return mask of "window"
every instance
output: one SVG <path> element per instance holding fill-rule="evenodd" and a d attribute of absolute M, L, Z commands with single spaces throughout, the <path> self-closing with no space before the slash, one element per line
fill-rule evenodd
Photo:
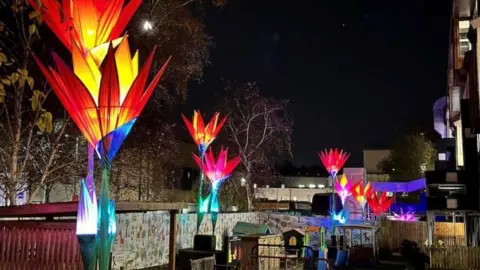
<path fill-rule="evenodd" d="M 465 53 L 471 50 L 471 45 L 468 39 L 468 33 L 470 25 L 470 23 L 467 19 L 463 21 L 459 21 L 458 24 L 459 33 L 458 48 L 459 58 L 464 58 Z"/>

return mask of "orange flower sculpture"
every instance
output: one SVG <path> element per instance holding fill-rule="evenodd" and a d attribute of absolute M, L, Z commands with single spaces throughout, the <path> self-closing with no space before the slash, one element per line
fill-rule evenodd
<path fill-rule="evenodd" d="M 199 148 L 201 156 L 203 155 L 208 147 L 216 137 L 224 124 L 226 120 L 226 116 L 218 124 L 219 116 L 219 112 L 215 113 L 213 117 L 207 125 L 205 125 L 204 121 L 199 111 L 194 111 L 193 120 L 191 123 L 182 113 L 182 117 L 194 141 Z"/>
<path fill-rule="evenodd" d="M 106 54 L 108 47 L 108 42 L 119 38 L 122 34 L 128 23 L 142 2 L 142 0 L 131 0 L 124 6 L 125 0 L 41 0 L 41 6 L 37 5 L 38 1 L 34 0 L 29 0 L 29 2 L 34 9 L 42 14 L 42 18 L 48 26 L 67 48 L 71 51 L 73 42 L 85 53 L 93 49 L 98 50 L 102 50 Z"/>
<path fill-rule="evenodd" d="M 359 181 L 352 185 L 351 189 L 351 193 L 355 200 L 359 202 L 362 207 L 362 209 L 364 208 L 367 202 L 367 197 L 371 195 L 372 191 L 373 192 L 371 188 L 370 183 L 367 183 L 364 187 L 362 181 Z"/>
<path fill-rule="evenodd" d="M 331 150 L 326 150 L 318 152 L 318 154 L 324 166 L 330 175 L 331 177 L 335 177 L 337 174 L 341 169 L 350 155 L 342 150 L 338 151 L 338 149 L 329 149 Z"/>
<path fill-rule="evenodd" d="M 385 212 L 386 212 L 393 202 L 393 196 L 392 198 L 388 198 L 386 194 L 386 192 L 382 192 L 381 195 L 377 195 L 377 193 L 376 192 L 372 192 L 369 196 L 366 197 L 368 205 L 372 210 L 376 216 L 378 216 Z"/>
<path fill-rule="evenodd" d="M 72 46 L 73 72 L 54 52 L 53 57 L 58 70 L 44 66 L 39 59 L 35 58 L 47 80 L 73 120 L 82 132 L 90 144 L 100 150 L 101 156 L 112 160 L 121 143 L 146 104 L 165 70 L 169 60 L 162 67 L 150 84 L 146 87 L 147 80 L 153 59 L 154 52 L 151 53 L 142 69 L 138 71 L 138 53 L 132 59 L 127 38 L 124 38 L 115 52 L 111 45 L 108 50 L 103 68 L 84 57 L 76 45 Z M 106 136 L 118 129 L 124 135 L 111 137 Z M 103 144 L 98 145 L 101 139 Z"/>

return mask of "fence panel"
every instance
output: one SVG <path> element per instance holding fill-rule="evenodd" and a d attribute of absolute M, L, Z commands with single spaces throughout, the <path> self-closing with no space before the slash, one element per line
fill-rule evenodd
<path fill-rule="evenodd" d="M 41 222 L 19 221 L 0 221 L 0 270 L 48 270 L 78 270 L 83 269 L 81 261 L 79 248 L 75 233 L 75 224 L 70 222 Z"/>
<path fill-rule="evenodd" d="M 443 247 L 427 248 L 427 253 L 430 257 L 430 268 L 433 269 L 480 269 L 480 247 L 471 247 L 464 246 L 460 247 Z"/>

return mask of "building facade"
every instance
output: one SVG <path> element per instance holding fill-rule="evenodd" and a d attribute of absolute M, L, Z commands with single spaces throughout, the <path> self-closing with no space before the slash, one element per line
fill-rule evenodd
<path fill-rule="evenodd" d="M 478 13 L 478 0 L 453 0 L 451 8 L 450 33 L 448 61 L 448 91 L 446 96 L 436 101 L 433 109 L 434 127 L 441 137 L 437 144 L 438 155 L 435 171 L 426 172 L 427 194 L 427 218 L 431 225 L 436 215 L 444 215 L 455 213 L 462 217 L 466 225 L 469 245 L 476 245 L 480 244 L 479 218 L 476 212 L 480 210 L 480 161 L 479 157 L 480 141 L 480 94 L 478 80 L 479 55 L 480 19 Z M 429 240 L 432 241 L 433 227 L 429 226 Z"/>

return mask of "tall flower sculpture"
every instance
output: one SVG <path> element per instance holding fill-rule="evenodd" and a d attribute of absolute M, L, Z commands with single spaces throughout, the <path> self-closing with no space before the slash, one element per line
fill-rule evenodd
<path fill-rule="evenodd" d="M 318 154 L 325 168 L 331 177 L 332 179 L 332 184 L 336 182 L 336 178 L 337 174 L 341 169 L 344 165 L 348 158 L 350 154 L 347 153 L 342 150 L 338 151 L 338 149 L 334 149 L 326 150 L 318 152 Z M 333 188 L 332 189 L 331 213 L 336 213 L 335 206 L 335 192 Z M 335 220 L 332 215 L 332 232 L 335 233 Z"/>
<path fill-rule="evenodd" d="M 351 182 L 348 178 L 346 174 L 344 173 L 341 178 L 336 181 L 335 184 L 335 190 L 337 194 L 340 198 L 342 203 L 342 205 L 344 205 L 347 197 L 351 195 Z"/>
<path fill-rule="evenodd" d="M 187 128 L 196 145 L 198 146 L 200 155 L 200 160 L 203 161 L 204 159 L 205 153 L 210 144 L 212 143 L 218 134 L 224 124 L 226 120 L 226 116 L 219 122 L 219 112 L 215 113 L 212 119 L 206 125 L 200 112 L 195 110 L 192 121 L 191 121 L 186 117 L 182 114 L 182 117 Z M 197 232 L 202 222 L 203 216 L 209 211 L 210 199 L 210 194 L 203 198 L 203 187 L 204 177 L 203 166 L 203 162 L 200 162 L 201 178 L 199 182 L 197 205 Z"/>
<path fill-rule="evenodd" d="M 400 210 L 400 213 L 393 213 L 393 216 L 389 217 L 390 220 L 398 221 L 411 222 L 415 222 L 419 220 L 419 218 L 415 216 L 415 212 L 411 211 L 413 212 L 407 211 L 409 212 L 403 212 L 403 210 Z"/>
<path fill-rule="evenodd" d="M 393 198 L 388 198 L 386 192 L 381 192 L 379 196 L 375 191 L 372 191 L 372 193 L 366 197 L 367 202 L 369 206 L 372 210 L 376 216 L 378 216 L 385 212 L 386 212 L 393 202 Z"/>
<path fill-rule="evenodd" d="M 123 38 L 116 51 L 109 45 L 107 55 L 99 61 L 104 62 L 101 67 L 97 62 L 88 60 L 75 43 L 72 47 L 73 72 L 54 52 L 53 57 L 57 70 L 45 66 L 36 56 L 35 59 L 47 80 L 71 117 L 91 145 L 95 147 L 101 159 L 102 173 L 102 180 L 99 205 L 99 260 L 101 269 L 108 267 L 111 242 L 107 240 L 112 237 L 109 233 L 109 225 L 112 221 L 111 216 L 115 216 L 114 209 L 110 204 L 109 184 L 111 163 L 121 144 L 130 131 L 137 118 L 146 104 L 166 68 L 167 61 L 148 86 L 146 84 L 153 58 L 154 52 L 151 53 L 142 69 L 138 70 L 138 53 L 132 59 L 127 37 Z"/>
<path fill-rule="evenodd" d="M 99 65 L 106 54 L 109 46 L 109 42 L 113 40 L 114 47 L 119 44 L 121 40 L 121 36 L 126 26 L 142 2 L 142 0 L 131 0 L 125 5 L 125 0 L 64 0 L 60 1 L 56 0 L 45 0 L 41 1 L 29 0 L 30 5 L 38 12 L 42 15 L 43 20 L 71 53 L 75 45 L 89 61 L 95 61 Z M 88 154 L 88 174 L 86 180 L 87 189 L 91 198 L 96 198 L 93 180 L 94 146 L 89 145 Z"/>
<path fill-rule="evenodd" d="M 212 215 L 212 220 L 213 232 L 215 231 L 215 227 L 218 213 L 219 211 L 218 192 L 222 182 L 223 182 L 230 177 L 232 172 L 240 162 L 240 156 L 236 157 L 227 162 L 228 152 L 228 148 L 225 149 L 222 147 L 216 161 L 213 153 L 210 149 L 204 159 L 205 165 L 202 166 L 202 160 L 199 156 L 193 155 L 194 159 L 197 164 L 202 170 L 209 180 L 211 184 L 211 191 L 210 198 L 209 211 Z"/>

